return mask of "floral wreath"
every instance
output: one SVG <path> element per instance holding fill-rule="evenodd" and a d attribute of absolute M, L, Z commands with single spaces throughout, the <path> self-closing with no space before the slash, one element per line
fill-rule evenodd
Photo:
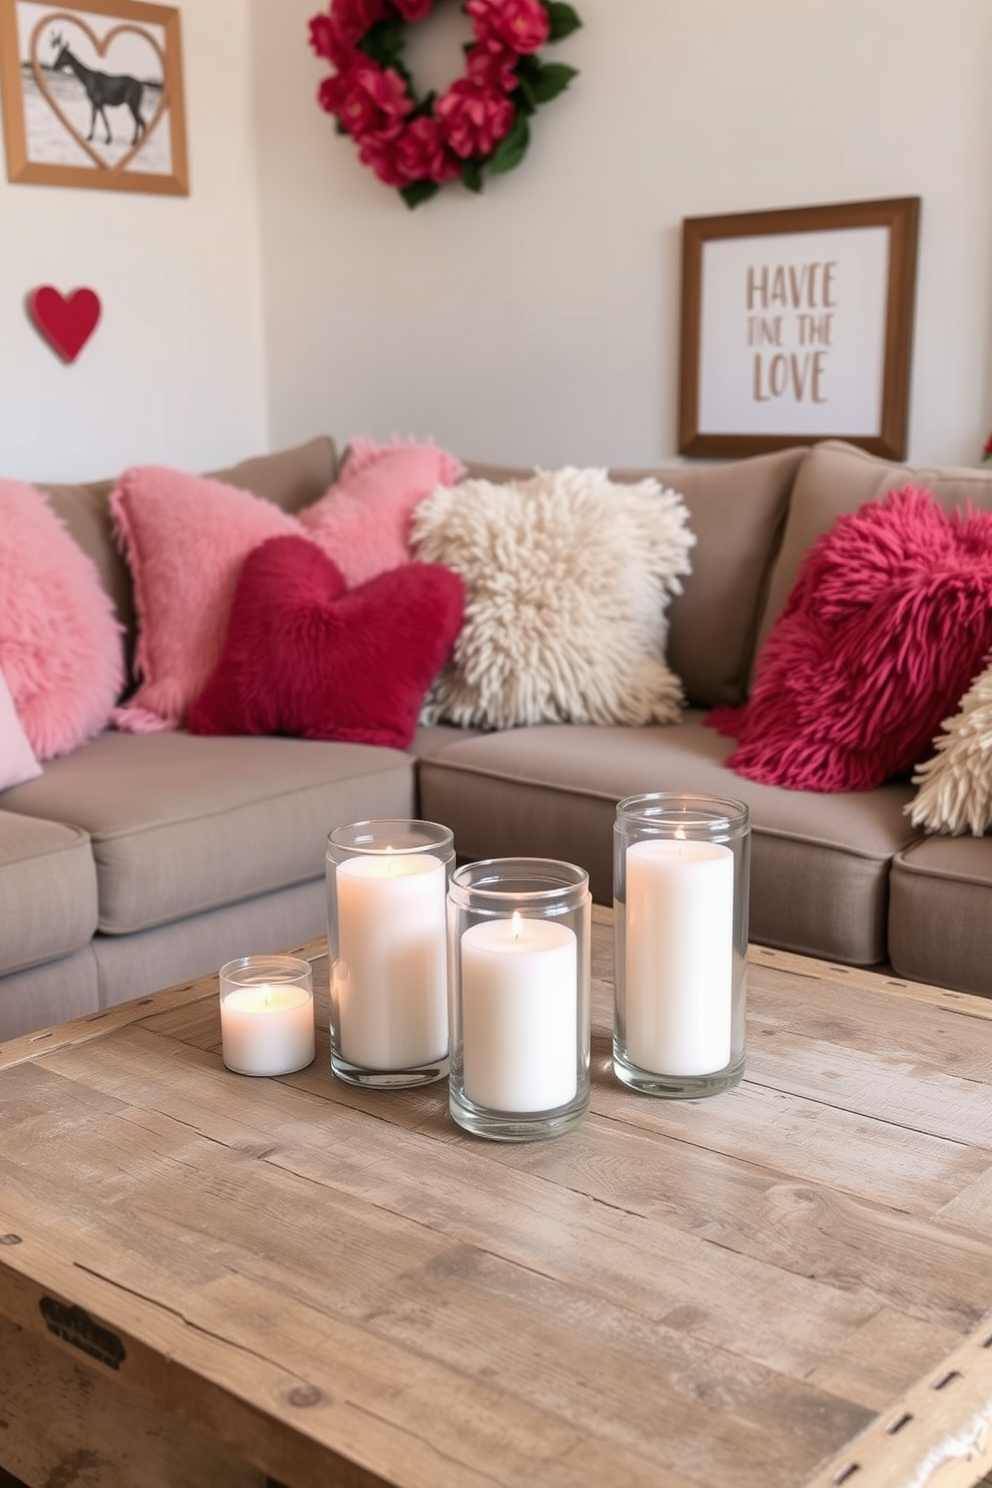
<path fill-rule="evenodd" d="M 459 178 L 472 192 L 482 191 L 484 166 L 492 173 L 504 173 L 519 164 L 530 143 L 529 117 L 566 88 L 578 70 L 563 64 L 543 62 L 537 54 L 543 43 L 563 38 L 582 25 L 573 7 L 558 0 L 463 0 L 462 9 L 471 18 L 475 40 L 466 44 L 466 71 L 444 92 L 419 98 L 403 61 L 406 27 L 429 18 L 436 0 L 331 0 L 328 12 L 310 19 L 310 44 L 317 55 L 331 62 L 336 71 L 319 85 L 318 102 L 356 142 L 361 160 L 386 184 L 397 188 L 410 209 L 435 194 L 442 183 Z"/>

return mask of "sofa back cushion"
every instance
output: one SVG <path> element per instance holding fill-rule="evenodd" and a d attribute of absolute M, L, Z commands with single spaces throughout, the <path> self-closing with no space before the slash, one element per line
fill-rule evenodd
<path fill-rule="evenodd" d="M 881 498 L 886 493 L 906 486 L 925 487 L 948 513 L 970 506 L 977 511 L 992 511 L 992 474 L 977 468 L 935 467 L 911 467 L 880 459 L 844 441 L 830 440 L 811 447 L 798 469 L 780 549 L 771 573 L 766 602 L 758 631 L 758 650 L 763 645 L 795 585 L 804 555 L 820 535 L 831 529 L 839 516 L 855 512 L 864 502 Z"/>
<path fill-rule="evenodd" d="M 708 707 L 744 701 L 768 579 L 786 518 L 792 484 L 806 450 L 798 447 L 734 462 L 645 468 L 611 468 L 609 479 L 630 484 L 653 476 L 663 488 L 672 488 L 684 497 L 690 529 L 698 539 L 690 554 L 692 572 L 682 580 L 683 592 L 673 597 L 668 610 L 669 630 L 666 654 L 668 665 L 682 682 L 688 703 Z M 533 470 L 481 462 L 468 462 L 469 477 L 499 482 L 528 476 Z"/>
<path fill-rule="evenodd" d="M 102 585 L 114 603 L 116 614 L 125 631 L 125 657 L 130 670 L 136 636 L 136 620 L 132 582 L 128 567 L 115 542 L 108 501 L 115 481 L 105 480 L 79 484 L 45 484 L 38 486 L 80 547 L 95 562 Z M 277 453 L 251 457 L 231 467 L 211 473 L 212 478 L 256 494 L 293 513 L 319 499 L 336 477 L 337 463 L 335 444 L 329 437 L 320 436 L 300 445 Z"/>
<path fill-rule="evenodd" d="M 646 471 L 618 470 L 610 472 L 616 480 L 640 479 L 648 473 L 682 494 L 689 512 L 689 527 L 698 540 L 691 554 L 692 573 L 683 581 L 683 592 L 672 599 L 669 615 L 668 663 L 682 682 L 689 702 L 701 707 L 740 703 L 744 700 L 770 575 L 786 519 L 793 483 L 805 452 L 801 446 L 724 464 L 687 465 Z"/>

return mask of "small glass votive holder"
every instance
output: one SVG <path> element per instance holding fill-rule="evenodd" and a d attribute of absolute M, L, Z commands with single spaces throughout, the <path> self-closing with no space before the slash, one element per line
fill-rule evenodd
<path fill-rule="evenodd" d="M 350 824 L 333 830 L 327 839 L 326 872 L 330 980 L 330 1052 L 332 1073 L 350 1084 L 379 1088 L 415 1087 L 443 1078 L 448 1072 L 448 1022 L 446 892 L 455 854 L 452 830 L 440 824 L 409 819 L 381 819 Z"/>
<path fill-rule="evenodd" d="M 524 1141 L 554 1136 L 572 1130 L 587 1113 L 590 1097 L 590 966 L 591 902 L 586 871 L 572 864 L 536 858 L 505 858 L 470 863 L 454 870 L 448 893 L 451 1053 L 448 1100 L 454 1121 L 474 1135 L 505 1141 Z"/>
<path fill-rule="evenodd" d="M 693 1098 L 719 1093 L 737 1084 L 744 1073 L 749 895 L 750 832 L 748 807 L 739 801 L 690 794 L 658 793 L 628 797 L 618 803 L 614 833 L 614 1072 L 630 1088 L 659 1096 Z"/>
<path fill-rule="evenodd" d="M 219 989 L 223 1060 L 228 1069 L 240 1074 L 263 1076 L 288 1074 L 307 1067 L 315 1057 L 314 1007 L 311 964 L 305 960 L 288 955 L 254 955 L 226 962 L 219 971 Z"/>

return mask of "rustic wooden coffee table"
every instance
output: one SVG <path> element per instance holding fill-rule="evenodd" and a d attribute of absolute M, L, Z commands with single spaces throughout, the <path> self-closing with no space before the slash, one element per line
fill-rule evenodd
<path fill-rule="evenodd" d="M 466 1136 L 448 1118 L 445 1086 L 391 1094 L 354 1090 L 331 1078 L 326 1030 L 311 1069 L 279 1081 L 233 1076 L 220 1062 L 216 976 L 6 1045 L 0 1052 L 0 1465 L 29 1484 L 145 1488 L 399 1484 L 409 1488 L 633 1487 L 971 1485 L 992 1462 L 992 1002 L 755 949 L 751 960 L 747 1078 L 734 1092 L 688 1104 L 630 1093 L 610 1073 L 610 918 L 597 915 L 593 1111 L 577 1132 L 550 1142 L 506 1147 Z M 320 1019 L 327 1030 L 324 943 L 312 942 Z"/>

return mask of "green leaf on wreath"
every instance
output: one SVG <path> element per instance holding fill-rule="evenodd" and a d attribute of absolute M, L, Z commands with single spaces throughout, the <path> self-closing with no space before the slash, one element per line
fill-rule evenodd
<path fill-rule="evenodd" d="M 545 7 L 548 14 L 550 23 L 549 40 L 554 41 L 562 39 L 581 27 L 582 23 L 580 18 L 572 6 L 559 0 L 546 0 Z"/>
<path fill-rule="evenodd" d="M 541 72 L 543 65 L 539 58 L 533 54 L 526 54 L 519 57 L 514 69 L 518 78 L 533 81 Z"/>
<path fill-rule="evenodd" d="M 543 66 L 540 75 L 531 85 L 536 102 L 540 105 L 552 100 L 567 88 L 572 79 L 577 75 L 578 70 L 565 64 L 550 63 Z"/>
<path fill-rule="evenodd" d="M 399 193 L 405 202 L 408 208 L 413 209 L 422 202 L 433 196 L 439 189 L 438 183 L 428 180 L 421 180 L 399 189 Z"/>
<path fill-rule="evenodd" d="M 482 169 L 480 160 L 466 160 L 463 164 L 461 170 L 461 179 L 466 188 L 476 193 L 480 193 L 483 188 Z"/>
<path fill-rule="evenodd" d="M 385 19 L 373 25 L 357 45 L 358 49 L 385 68 L 395 66 L 404 48 L 406 23 L 398 17 L 394 19 Z"/>
<path fill-rule="evenodd" d="M 504 173 L 514 168 L 520 163 L 528 148 L 530 140 L 530 130 L 526 115 L 522 112 L 518 112 L 512 129 L 497 147 L 490 160 L 490 167 L 493 173 Z"/>
<path fill-rule="evenodd" d="M 518 77 L 518 84 L 510 96 L 511 101 L 516 109 L 530 115 L 536 111 L 538 101 L 531 84 L 528 80 Z"/>

